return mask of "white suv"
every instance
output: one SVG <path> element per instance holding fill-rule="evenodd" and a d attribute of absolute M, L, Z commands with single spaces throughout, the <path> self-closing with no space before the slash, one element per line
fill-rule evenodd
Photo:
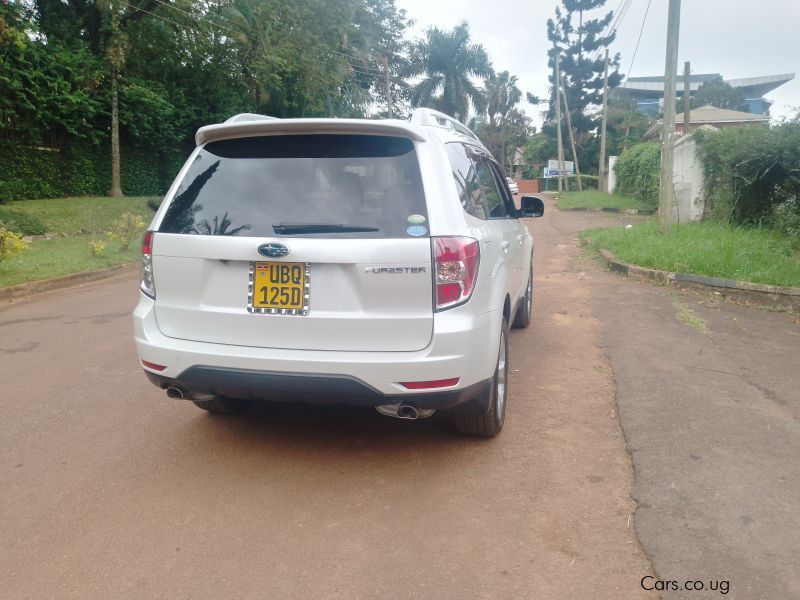
<path fill-rule="evenodd" d="M 173 398 L 186 398 L 209 412 L 234 412 L 256 399 L 371 405 L 384 414 L 410 420 L 445 411 L 463 433 L 493 437 L 503 426 L 507 396 L 509 326 L 526 327 L 531 319 L 533 239 L 519 217 L 541 215 L 545 207 L 537 197 L 522 198 L 523 211 L 516 209 L 500 168 L 474 134 L 457 120 L 428 109 L 417 109 L 409 122 L 396 120 L 280 119 L 245 114 L 197 130 L 195 149 L 173 183 L 144 238 L 141 295 L 133 316 L 138 354 L 147 377 Z"/>

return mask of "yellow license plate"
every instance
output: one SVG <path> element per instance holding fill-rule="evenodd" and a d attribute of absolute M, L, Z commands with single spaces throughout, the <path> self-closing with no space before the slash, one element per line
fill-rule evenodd
<path fill-rule="evenodd" d="M 252 266 L 248 308 L 253 312 L 276 314 L 283 314 L 304 315 L 308 313 L 308 263 L 270 262 L 254 262 Z"/>

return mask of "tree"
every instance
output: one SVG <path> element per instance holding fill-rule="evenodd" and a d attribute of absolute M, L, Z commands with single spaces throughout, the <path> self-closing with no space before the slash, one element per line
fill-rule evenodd
<path fill-rule="evenodd" d="M 547 21 L 547 36 L 553 46 L 549 59 L 551 85 L 557 89 L 553 73 L 556 53 L 560 56 L 560 66 L 573 127 L 580 141 L 581 136 L 596 128 L 596 118 L 585 113 L 588 106 L 600 104 L 602 100 L 604 63 L 603 51 L 615 40 L 615 32 L 605 32 L 613 17 L 613 11 L 608 12 L 602 19 L 584 19 L 584 13 L 604 7 L 606 0 L 562 0 L 564 11 L 557 7 L 554 18 Z M 608 83 L 610 89 L 617 87 L 622 79 L 619 69 L 619 53 L 610 60 Z M 557 95 L 553 93 L 547 118 L 553 119 L 555 112 L 555 99 Z"/>
<path fill-rule="evenodd" d="M 500 164 L 505 168 L 506 147 L 508 142 L 508 115 L 520 102 L 522 95 L 521 91 L 516 85 L 518 78 L 509 74 L 508 70 L 499 73 L 490 75 L 486 80 L 484 86 L 490 131 L 498 134 L 499 158 Z"/>
<path fill-rule="evenodd" d="M 717 76 L 714 78 L 705 82 L 700 86 L 692 99 L 692 107 L 699 107 L 707 105 L 711 105 L 720 108 L 741 111 L 745 111 L 747 107 L 744 96 L 740 89 L 734 88 L 723 80 L 721 76 Z"/>
<path fill-rule="evenodd" d="M 412 106 L 429 105 L 434 108 L 466 122 L 470 109 L 482 114 L 486 107 L 485 97 L 479 88 L 474 85 L 471 78 L 487 78 L 492 72 L 491 62 L 483 45 L 471 43 L 468 26 L 465 22 L 451 30 L 429 29 L 424 39 L 418 41 L 412 48 L 412 58 L 407 73 L 411 77 L 424 77 L 414 88 L 411 100 Z"/>

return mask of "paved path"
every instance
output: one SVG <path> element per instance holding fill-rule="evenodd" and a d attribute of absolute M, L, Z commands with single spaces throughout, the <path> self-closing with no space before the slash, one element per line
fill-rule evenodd
<path fill-rule="evenodd" d="M 667 591 L 665 598 L 702 598 L 721 596 L 719 589 L 727 580 L 730 599 L 800 599 L 800 323 L 788 315 L 719 301 L 717 295 L 688 292 L 615 276 L 586 261 L 587 274 L 592 280 L 589 308 L 602 322 L 602 340 L 613 366 L 621 421 L 635 465 L 636 481 L 632 496 L 640 503 L 635 518 L 637 533 L 661 580 L 672 581 L 681 589 L 687 580 L 704 582 L 705 592 Z M 598 223 L 595 216 L 561 211 L 556 217 L 556 227 L 564 236 Z M 707 591 L 712 584 L 719 590 Z"/>
<path fill-rule="evenodd" d="M 537 235 L 535 322 L 529 330 L 512 333 L 510 400 L 506 430 L 491 441 L 460 438 L 435 421 L 401 422 L 365 410 L 296 406 L 266 406 L 232 418 L 212 418 L 185 402 L 171 401 L 146 381 L 136 363 L 129 316 L 137 296 L 137 281 L 127 276 L 34 298 L 0 308 L 0 371 L 4 377 L 0 401 L 0 591 L 3 598 L 337 598 L 510 599 L 533 598 L 654 598 L 638 582 L 652 571 L 634 535 L 633 472 L 617 416 L 611 367 L 605 359 L 592 291 L 595 279 L 584 270 L 570 229 L 555 229 L 552 211 L 531 225 Z"/>

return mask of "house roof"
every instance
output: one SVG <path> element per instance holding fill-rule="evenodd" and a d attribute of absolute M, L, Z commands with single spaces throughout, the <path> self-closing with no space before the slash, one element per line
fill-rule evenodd
<path fill-rule="evenodd" d="M 764 116 L 745 112 L 719 108 L 711 105 L 706 105 L 690 111 L 690 124 L 695 126 L 721 124 L 724 123 L 766 123 L 769 119 Z M 644 133 L 644 139 L 652 139 L 661 133 L 662 120 L 658 120 Z M 676 124 L 682 124 L 681 114 L 676 115 Z"/>

